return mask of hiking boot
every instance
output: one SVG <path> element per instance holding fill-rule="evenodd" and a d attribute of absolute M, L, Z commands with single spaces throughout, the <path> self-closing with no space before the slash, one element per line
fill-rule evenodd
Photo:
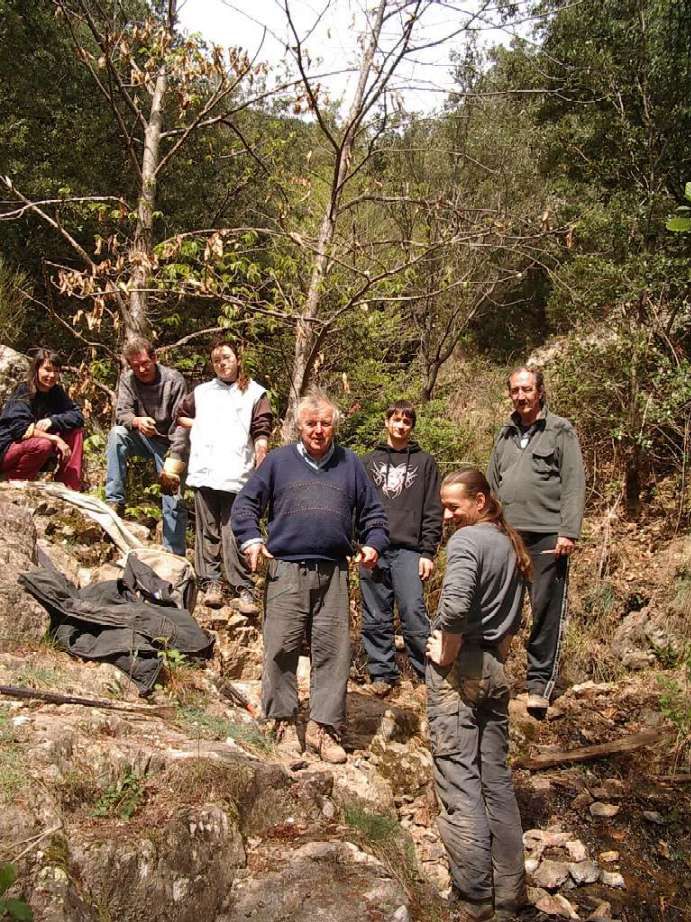
<path fill-rule="evenodd" d="M 549 699 L 543 696 L 533 693 L 529 693 L 527 697 L 526 706 L 529 715 L 536 719 L 541 720 L 545 718 L 549 705 Z"/>
<path fill-rule="evenodd" d="M 255 601 L 251 591 L 243 587 L 240 591 L 237 597 L 233 602 L 233 606 L 240 614 L 247 615 L 255 615 L 260 611 Z"/>
<path fill-rule="evenodd" d="M 125 510 L 125 501 L 109 500 L 105 500 L 106 504 L 114 513 L 120 517 L 124 516 Z"/>
<path fill-rule="evenodd" d="M 391 682 L 384 680 L 375 680 L 370 683 L 369 688 L 372 693 L 378 697 L 383 698 L 387 697 L 398 685 L 398 682 Z"/>
<path fill-rule="evenodd" d="M 454 887 L 449 898 L 449 905 L 452 911 L 451 918 L 454 922 L 489 922 L 495 918 L 494 910 L 492 901 L 484 901 L 476 903 L 465 900 Z"/>
<path fill-rule="evenodd" d="M 300 756 L 303 752 L 303 747 L 300 738 L 296 721 L 285 719 L 283 720 L 274 720 L 273 734 L 278 751 L 287 756 Z"/>
<path fill-rule="evenodd" d="M 340 742 L 340 736 L 334 727 L 319 724 L 311 720 L 307 724 L 305 739 L 307 747 L 313 751 L 324 761 L 333 764 L 344 764 L 347 760 L 347 755 Z"/>
<path fill-rule="evenodd" d="M 222 588 L 219 582 L 213 582 L 206 587 L 202 594 L 202 602 L 206 607 L 217 609 L 223 607 L 224 601 Z"/>

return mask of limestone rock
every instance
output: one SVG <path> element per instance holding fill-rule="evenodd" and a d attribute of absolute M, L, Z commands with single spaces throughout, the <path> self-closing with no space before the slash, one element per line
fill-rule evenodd
<path fill-rule="evenodd" d="M 598 857 L 599 861 L 606 863 L 609 863 L 618 861 L 620 856 L 618 851 L 611 850 L 600 853 Z"/>
<path fill-rule="evenodd" d="M 611 904 L 606 901 L 600 901 L 598 905 L 592 913 L 587 918 L 589 922 L 608 922 L 612 919 L 611 908 Z"/>
<path fill-rule="evenodd" d="M 655 811 L 643 811 L 642 815 L 648 821 L 657 825 L 665 825 L 665 820 L 659 812 Z"/>
<path fill-rule="evenodd" d="M 0 406 L 4 404 L 17 385 L 28 378 L 30 367 L 30 361 L 27 357 L 5 345 L 0 345 Z"/>
<path fill-rule="evenodd" d="M 573 905 L 564 897 L 560 894 L 549 894 L 539 899 L 535 904 L 536 908 L 548 915 L 577 920 L 580 918 Z"/>
<path fill-rule="evenodd" d="M 584 844 L 579 839 L 566 841 L 565 845 L 570 857 L 573 862 L 581 862 L 586 860 L 587 854 Z"/>
<path fill-rule="evenodd" d="M 30 512 L 11 503 L 0 497 L 0 649 L 9 643 L 36 644 L 44 637 L 49 624 L 48 614 L 33 598 L 21 588 L 17 581 L 18 575 L 31 569 L 36 565 L 36 532 Z"/>
<path fill-rule="evenodd" d="M 600 875 L 600 879 L 603 884 L 608 887 L 625 889 L 626 885 L 623 876 L 618 872 L 612 872 L 602 871 Z"/>
<path fill-rule="evenodd" d="M 261 634 L 256 626 L 244 624 L 244 626 L 234 626 L 230 629 L 221 631 L 218 640 L 218 647 L 223 663 L 223 673 L 228 679 L 257 680 L 261 678 L 263 649 Z"/>
<path fill-rule="evenodd" d="M 228 917 L 218 917 L 217 922 L 249 918 L 256 922 L 273 922 L 278 919 L 289 919 L 293 922 L 312 922 L 316 919 L 327 919 L 331 922 L 369 922 L 374 917 L 386 920 L 405 920 L 402 908 L 407 908 L 407 899 L 400 885 L 378 861 L 350 843 L 315 841 L 287 852 L 283 843 L 272 851 L 259 849 L 263 861 L 251 877 L 238 877 L 229 896 Z"/>
<path fill-rule="evenodd" d="M 334 776 L 333 797 L 334 801 L 342 808 L 355 801 L 373 813 L 384 815 L 395 815 L 395 805 L 393 792 L 390 783 L 380 775 L 375 767 L 360 759 L 349 759 L 348 763 L 340 768 L 338 774 Z"/>
<path fill-rule="evenodd" d="M 542 862 L 537 870 L 533 875 L 533 879 L 538 886 L 548 890 L 555 890 L 564 884 L 569 876 L 569 867 L 566 863 L 547 859 Z"/>
<path fill-rule="evenodd" d="M 432 776 L 433 766 L 431 754 L 420 738 L 408 735 L 398 726 L 396 712 L 387 709 L 382 719 L 380 726 L 370 745 L 371 761 L 383 777 L 390 782 L 395 792 L 415 795 L 427 787 Z"/>
<path fill-rule="evenodd" d="M 569 863 L 568 868 L 569 872 L 573 880 L 577 885 L 595 883 L 599 878 L 600 874 L 600 870 L 597 865 L 593 861 L 583 860 L 584 861 Z"/>
<path fill-rule="evenodd" d="M 590 812 L 592 816 L 610 818 L 615 816 L 620 810 L 620 806 L 596 801 L 590 805 Z"/>

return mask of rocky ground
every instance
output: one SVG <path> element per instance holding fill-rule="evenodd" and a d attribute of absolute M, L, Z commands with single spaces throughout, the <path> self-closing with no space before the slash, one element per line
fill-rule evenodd
<path fill-rule="evenodd" d="M 153 922 L 309 920 L 364 922 L 450 919 L 443 896 L 449 882 L 437 828 L 425 728 L 423 691 L 406 680 L 390 700 L 377 699 L 355 675 L 349 691 L 348 764 L 330 767 L 307 755 L 296 761 L 281 757 L 254 716 L 222 694 L 223 682 L 231 679 L 257 712 L 261 647 L 258 625 L 229 609 L 195 612 L 218 638 L 214 662 L 197 666 L 166 653 L 165 685 L 146 703 L 115 667 L 77 662 L 54 648 L 45 637 L 47 615 L 16 583 L 16 575 L 33 564 L 37 539 L 59 568 L 77 582 L 112 577 L 117 553 L 80 513 L 31 492 L 4 488 L 0 494 L 0 683 L 109 701 L 115 709 L 0 698 L 0 861 L 11 861 L 20 873 L 11 893 L 26 900 L 44 922 Z M 683 671 L 679 663 L 679 631 L 658 632 L 683 612 L 663 608 L 671 585 L 691 557 L 684 542 L 664 543 L 664 567 L 652 556 L 636 580 L 625 580 L 626 555 L 617 541 L 620 565 L 606 570 L 616 605 L 592 618 L 612 621 L 608 632 L 624 646 L 613 656 L 608 638 L 584 628 L 569 640 L 572 666 L 590 645 L 595 669 L 564 690 L 544 723 L 530 717 L 520 696 L 521 645 L 511 653 L 517 696 L 512 702 L 511 752 L 524 827 L 533 919 L 681 920 L 687 917 L 689 767 L 683 761 Z M 652 741 L 644 748 L 581 763 L 566 761 L 538 770 L 530 760 L 627 737 L 645 731 Z M 592 574 L 598 563 L 599 534 L 579 565 Z M 588 609 L 587 580 L 576 581 L 575 605 L 580 613 Z M 624 647 L 645 655 L 624 669 Z M 301 689 L 306 692 L 309 666 L 305 659 L 300 666 Z M 626 633 L 626 620 L 637 615 L 637 629 Z"/>

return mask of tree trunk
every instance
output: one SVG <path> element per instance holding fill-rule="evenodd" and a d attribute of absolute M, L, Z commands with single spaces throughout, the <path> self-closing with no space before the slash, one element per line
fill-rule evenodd
<path fill-rule="evenodd" d="M 124 318 L 125 338 L 135 335 L 151 336 L 151 329 L 147 314 L 148 294 L 146 290 L 149 286 L 153 256 L 153 217 L 155 209 L 157 185 L 157 169 L 159 161 L 164 99 L 167 86 L 167 74 L 164 64 L 158 71 L 154 88 L 149 118 L 145 129 L 141 187 L 138 201 L 137 220 L 134 237 L 129 255 L 131 267 L 129 309 Z"/>
<path fill-rule="evenodd" d="M 293 441 L 296 436 L 296 412 L 299 401 L 308 389 L 316 356 L 316 348 L 319 341 L 314 322 L 318 316 L 338 217 L 343 185 L 347 177 L 352 158 L 355 136 L 365 112 L 364 103 L 367 85 L 380 37 L 388 0 L 380 0 L 370 38 L 361 63 L 357 88 L 348 114 L 344 136 L 336 156 L 330 197 L 320 227 L 307 296 L 304 309 L 297 323 L 293 365 L 289 388 L 289 401 L 282 429 L 283 442 Z"/>

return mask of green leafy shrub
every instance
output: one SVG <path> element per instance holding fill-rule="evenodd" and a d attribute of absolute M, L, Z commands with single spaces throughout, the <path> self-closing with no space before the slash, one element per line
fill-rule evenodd
<path fill-rule="evenodd" d="M 4 895 L 7 891 L 17 879 L 17 872 L 15 866 L 10 863 L 5 863 L 0 865 L 0 919 L 8 918 L 20 922 L 31 922 L 34 917 L 32 910 L 23 899 L 10 898 Z"/>

